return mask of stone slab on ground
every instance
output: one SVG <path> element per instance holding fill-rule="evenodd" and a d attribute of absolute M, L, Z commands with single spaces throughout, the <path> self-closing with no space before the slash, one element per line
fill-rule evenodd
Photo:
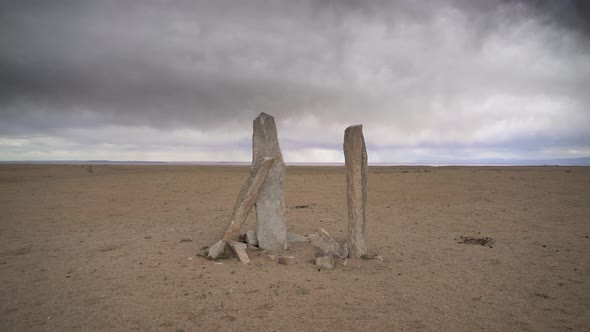
<path fill-rule="evenodd" d="M 245 243 L 233 241 L 229 243 L 229 247 L 233 250 L 232 251 L 240 261 L 240 262 L 244 264 L 248 264 L 250 261 L 246 251 L 247 246 Z"/>
<path fill-rule="evenodd" d="M 342 248 L 330 235 L 325 229 L 321 229 L 309 236 L 312 244 L 322 250 L 326 254 L 330 254 L 340 256 L 346 256 L 346 252 Z"/>

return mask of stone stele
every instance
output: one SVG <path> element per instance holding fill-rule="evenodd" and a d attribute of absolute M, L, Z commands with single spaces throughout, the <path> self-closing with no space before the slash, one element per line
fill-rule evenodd
<path fill-rule="evenodd" d="M 274 164 L 266 180 L 261 189 L 256 202 L 256 232 L 259 248 L 268 250 L 287 249 L 288 244 L 287 237 L 287 229 L 284 198 L 284 182 L 286 170 L 279 144 L 276 125 L 273 117 L 265 113 L 261 113 L 253 122 L 253 135 L 252 139 L 253 153 L 253 169 L 266 157 L 275 159 Z"/>
<path fill-rule="evenodd" d="M 358 258 L 367 254 L 368 250 L 366 236 L 365 211 L 367 196 L 367 183 L 368 165 L 366 148 L 364 138 L 362 131 L 362 125 L 349 126 L 345 131 L 344 140 L 344 149 L 347 187 L 348 219 L 348 253 L 350 258 Z"/>

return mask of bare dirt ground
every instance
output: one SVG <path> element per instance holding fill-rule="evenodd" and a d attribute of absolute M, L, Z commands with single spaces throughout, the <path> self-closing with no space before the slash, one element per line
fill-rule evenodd
<path fill-rule="evenodd" d="M 268 258 L 269 253 L 250 252 L 252 263 L 244 266 L 232 258 L 215 263 L 195 255 L 202 247 L 215 243 L 228 223 L 238 190 L 248 173 L 248 167 L 180 166 L 93 166 L 93 174 L 81 166 L 31 165 L 0 165 L 0 331 L 202 331 L 219 330 L 296 331 L 397 330 L 588 331 L 590 321 L 590 167 L 370 167 L 367 215 L 368 240 L 371 250 L 383 256 L 383 261 L 358 259 L 330 271 L 320 271 L 310 262 L 314 251 L 310 244 L 294 243 L 287 254 L 298 257 L 295 265 L 282 266 Z M 345 238 L 347 223 L 344 168 L 340 167 L 289 167 L 286 182 L 287 214 L 290 232 L 308 233 L 323 227 L 337 239 Z M 244 231 L 255 227 L 252 214 Z"/>

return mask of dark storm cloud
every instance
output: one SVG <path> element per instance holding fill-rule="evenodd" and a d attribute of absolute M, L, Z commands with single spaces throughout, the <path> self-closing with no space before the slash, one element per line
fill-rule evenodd
<path fill-rule="evenodd" d="M 344 125 L 364 122 L 369 144 L 375 148 L 457 146 L 514 147 L 515 151 L 557 147 L 588 148 L 590 142 L 587 86 L 590 86 L 588 1 L 497 0 L 401 1 L 156 1 L 0 1 L 0 135 L 14 138 L 43 135 L 88 144 L 123 144 L 129 128 L 139 128 L 133 145 L 154 144 L 152 136 L 161 136 L 161 141 L 178 145 L 188 129 L 203 146 L 232 146 L 249 135 L 250 121 L 262 110 L 276 116 L 285 147 L 300 150 L 310 147 L 323 151 L 336 150 Z"/>
<path fill-rule="evenodd" d="M 218 2 L 213 9 L 209 2 L 194 4 L 190 2 L 75 2 L 40 2 L 32 4 L 26 1 L 4 7 L 2 21 L 8 29 L 4 29 L 0 68 L 2 75 L 0 98 L 5 115 L 16 124 L 21 120 L 32 125 L 27 113 L 42 113 L 42 126 L 66 124 L 82 125 L 76 115 L 82 112 L 96 113 L 95 121 L 107 123 L 159 126 L 184 125 L 199 127 L 222 123 L 236 117 L 250 118 L 260 111 L 294 112 L 305 108 L 305 104 L 326 105 L 340 94 L 339 88 L 318 86 L 306 80 L 304 70 L 313 70 L 315 65 L 326 65 L 311 59 L 323 48 L 309 43 L 337 43 L 338 36 L 313 40 L 311 19 L 301 27 L 288 18 L 289 14 L 269 5 L 236 7 L 234 2 Z M 325 44 L 322 55 L 339 52 L 338 44 Z M 300 42 L 304 49 L 298 50 L 294 42 Z M 299 67 L 301 74 L 289 68 Z M 301 19 L 308 12 L 299 12 Z"/>
<path fill-rule="evenodd" d="M 536 16 L 548 24 L 556 24 L 579 34 L 586 39 L 590 38 L 590 2 L 583 0 L 563 0 L 559 1 L 549 0 L 520 0 L 523 4 L 535 11 Z"/>

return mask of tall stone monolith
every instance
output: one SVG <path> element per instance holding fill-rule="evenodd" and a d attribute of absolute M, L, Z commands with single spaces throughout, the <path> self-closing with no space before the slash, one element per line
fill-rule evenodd
<path fill-rule="evenodd" d="M 266 180 L 261 189 L 256 202 L 256 232 L 259 248 L 264 249 L 287 249 L 288 244 L 284 197 L 284 182 L 286 170 L 279 143 L 275 121 L 273 117 L 265 113 L 261 113 L 253 122 L 253 135 L 252 139 L 253 153 L 253 168 L 266 157 L 274 158 L 275 162 Z"/>
<path fill-rule="evenodd" d="M 365 212 L 367 195 L 367 183 L 368 165 L 366 148 L 364 138 L 362 131 L 362 125 L 355 125 L 347 128 L 345 131 L 343 149 L 344 147 L 347 189 L 348 221 L 348 255 L 352 258 L 358 258 L 367 254 L 368 250 L 366 236 Z"/>

